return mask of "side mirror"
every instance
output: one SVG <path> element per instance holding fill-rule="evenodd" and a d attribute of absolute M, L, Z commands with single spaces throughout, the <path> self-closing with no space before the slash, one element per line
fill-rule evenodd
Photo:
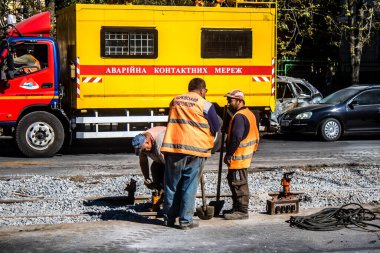
<path fill-rule="evenodd" d="M 3 92 L 11 86 L 9 85 L 6 71 L 2 70 L 1 71 L 0 87 L 1 85 L 0 89 L 1 93 L 5 93 Z"/>
<path fill-rule="evenodd" d="M 350 103 L 349 104 L 348 106 L 352 109 L 354 109 L 355 106 L 359 105 L 358 101 L 354 100 Z"/>
<path fill-rule="evenodd" d="M 13 79 L 14 77 L 14 71 L 12 70 L 7 70 L 6 73 L 6 80 Z"/>
<path fill-rule="evenodd" d="M 6 81 L 7 79 L 6 74 L 4 70 L 1 70 L 1 75 L 0 80 L 2 81 Z"/>
<path fill-rule="evenodd" d="M 0 79 L 0 81 L 8 81 L 9 79 L 13 79 L 14 77 L 14 71 L 12 70 L 6 69 L 8 70 L 1 70 Z"/>

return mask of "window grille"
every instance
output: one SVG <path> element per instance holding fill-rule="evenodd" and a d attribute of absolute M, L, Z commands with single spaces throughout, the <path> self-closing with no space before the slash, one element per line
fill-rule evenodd
<path fill-rule="evenodd" d="M 102 43 L 102 56 L 112 58 L 157 58 L 158 53 L 157 52 L 157 31 L 153 28 L 115 28 L 103 27 L 101 31 Z"/>
<path fill-rule="evenodd" d="M 252 58 L 252 31 L 247 29 L 247 30 L 221 29 L 202 29 L 202 39 L 201 46 L 202 44 L 201 54 L 202 58 Z"/>

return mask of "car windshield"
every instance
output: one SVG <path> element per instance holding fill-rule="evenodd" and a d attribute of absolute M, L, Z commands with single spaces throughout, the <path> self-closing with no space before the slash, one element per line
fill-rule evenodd
<path fill-rule="evenodd" d="M 358 89 L 352 88 L 345 88 L 347 89 L 343 89 L 331 94 L 323 99 L 318 103 L 323 104 L 337 104 L 341 103 L 345 101 L 349 98 L 354 95 L 358 92 Z"/>

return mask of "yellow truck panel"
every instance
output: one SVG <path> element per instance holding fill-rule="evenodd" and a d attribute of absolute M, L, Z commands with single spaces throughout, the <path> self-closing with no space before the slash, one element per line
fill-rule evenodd
<path fill-rule="evenodd" d="M 272 4 L 265 8 L 253 4 L 246 8 L 216 7 L 143 6 L 123 5 L 91 5 L 77 4 L 60 11 L 57 16 L 57 30 L 65 28 L 65 32 L 57 32 L 57 39 L 60 47 L 63 72 L 60 76 L 67 76 L 63 83 L 70 83 L 69 88 L 72 107 L 76 109 L 151 108 L 167 108 L 173 96 L 186 92 L 188 83 L 193 77 L 200 77 L 205 80 L 208 88 L 207 99 L 222 108 L 226 103 L 224 96 L 231 89 L 241 89 L 246 94 L 246 105 L 251 108 L 275 110 L 274 74 L 276 51 L 276 6 Z M 251 55 L 237 58 L 232 56 L 217 58 L 203 55 L 204 36 L 217 37 L 220 32 L 232 32 L 230 37 L 234 37 L 235 33 L 242 33 L 242 38 L 251 38 Z M 124 38 L 118 37 L 128 35 L 128 47 L 139 48 L 141 52 L 133 52 L 143 57 L 133 55 L 103 55 L 102 50 L 108 49 L 116 54 L 127 48 Z M 76 69 L 76 78 L 69 78 L 70 64 L 74 64 Z M 233 47 L 242 42 L 230 38 L 226 35 L 222 35 Z M 144 56 L 145 51 L 154 50 L 156 56 Z M 146 34 L 144 29 L 155 31 L 156 35 Z M 238 54 L 248 54 L 242 47 Z M 123 32 L 123 28 L 133 32 Z M 132 30 L 137 30 L 136 35 Z"/>

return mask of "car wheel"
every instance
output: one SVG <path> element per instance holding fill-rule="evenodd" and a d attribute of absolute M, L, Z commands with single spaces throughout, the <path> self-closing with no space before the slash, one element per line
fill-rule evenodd
<path fill-rule="evenodd" d="M 320 130 L 321 137 L 326 141 L 335 141 L 339 139 L 341 135 L 342 131 L 341 125 L 339 121 L 333 118 L 327 118 L 329 119 L 325 119 L 322 124 Z"/>

